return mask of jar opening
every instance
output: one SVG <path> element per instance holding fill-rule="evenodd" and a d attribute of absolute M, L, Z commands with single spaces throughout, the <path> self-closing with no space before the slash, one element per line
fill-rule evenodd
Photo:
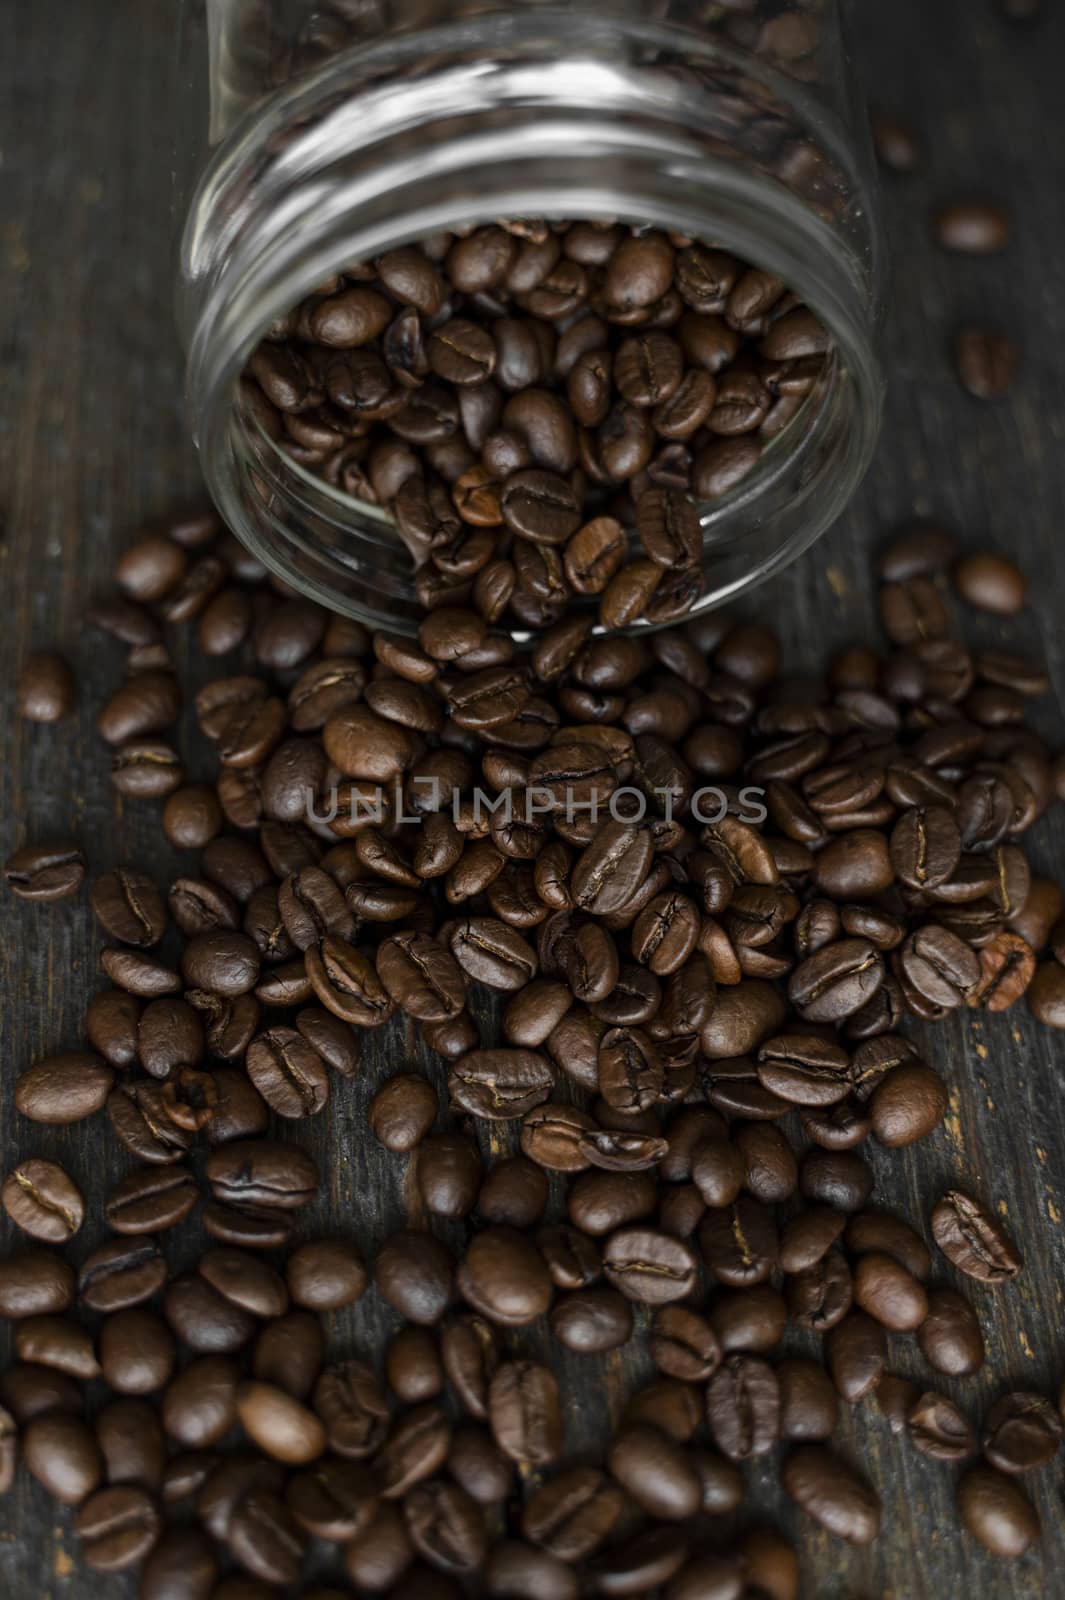
<path fill-rule="evenodd" d="M 190 359 L 190 390 L 209 484 L 226 518 L 274 571 L 329 605 L 385 627 L 411 628 L 420 614 L 411 588 L 411 561 L 385 512 L 325 482 L 285 455 L 237 403 L 241 372 L 265 328 L 344 263 L 372 257 L 439 232 L 489 223 L 499 217 L 609 218 L 681 233 L 729 251 L 781 278 L 831 330 L 833 353 L 815 390 L 741 483 L 700 508 L 708 588 L 695 611 L 730 599 L 796 557 L 836 518 L 868 463 L 880 422 L 880 380 L 871 341 L 870 255 L 847 244 L 838 227 L 784 184 L 714 153 L 696 93 L 676 96 L 668 116 L 631 64 L 568 58 L 561 74 L 537 76 L 539 103 L 531 116 L 528 62 L 496 62 L 476 73 L 467 62 L 428 74 L 418 91 L 436 104 L 431 122 L 408 106 L 386 137 L 376 125 L 358 150 L 336 147 L 320 126 L 296 135 L 231 237 L 196 324 Z M 590 72 L 601 92 L 595 106 L 573 98 L 589 94 Z M 628 91 L 626 114 L 609 115 L 622 86 Z M 545 50 L 542 35 L 531 50 L 542 66 Z M 481 99 L 469 99 L 471 73 Z"/>

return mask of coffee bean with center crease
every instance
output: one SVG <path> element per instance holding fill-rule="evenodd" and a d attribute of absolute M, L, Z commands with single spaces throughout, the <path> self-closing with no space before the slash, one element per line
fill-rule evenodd
<path fill-rule="evenodd" d="M 563 1422 L 558 1380 L 546 1367 L 527 1361 L 512 1361 L 501 1365 L 491 1380 L 488 1393 L 488 1417 L 495 1442 L 508 1458 L 527 1467 L 539 1467 L 550 1464 L 562 1452 Z"/>
<path fill-rule="evenodd" d="M 91 1310 L 108 1313 L 138 1305 L 151 1298 L 167 1282 L 168 1264 L 153 1239 L 119 1239 L 98 1247 L 85 1259 L 78 1276 L 79 1300 Z"/>
<path fill-rule="evenodd" d="M 27 1234 L 48 1243 L 63 1243 L 77 1233 L 84 1218 L 84 1201 L 80 1191 L 61 1166 L 49 1160 L 31 1158 L 18 1163 L 6 1176 L 0 1189 L 0 1201 L 8 1215 Z"/>
<path fill-rule="evenodd" d="M 199 1196 L 198 1187 L 191 1173 L 183 1167 L 163 1166 L 134 1169 L 109 1192 L 104 1209 L 108 1224 L 113 1231 L 123 1234 L 155 1233 L 170 1228 L 185 1218 L 193 1209 Z"/>
<path fill-rule="evenodd" d="M 975 1432 L 962 1413 L 946 1396 L 930 1391 L 919 1396 L 908 1409 L 906 1420 L 906 1432 L 909 1440 L 920 1453 L 936 1461 L 955 1462 L 965 1460 L 974 1453 L 976 1446 Z"/>
<path fill-rule="evenodd" d="M 759 1358 L 745 1355 L 733 1355 L 727 1357 L 711 1378 L 706 1389 L 707 1419 L 714 1442 L 726 1457 L 735 1461 L 746 1460 L 772 1450 L 778 1442 L 780 1426 L 780 1391 L 772 1366 Z"/>
<path fill-rule="evenodd" d="M 881 955 L 869 941 L 860 939 L 843 939 L 826 946 L 802 962 L 790 976 L 787 995 L 807 1022 L 839 1022 L 850 1016 L 874 996 L 884 979 L 884 965 Z"/>
<path fill-rule="evenodd" d="M 810 1035 L 797 1033 L 782 1035 L 766 1041 L 758 1050 L 758 1079 L 766 1088 L 794 1105 L 830 1106 L 845 1098 L 849 1090 L 848 1068 L 849 1058 L 845 1050 L 833 1041 Z"/>
<path fill-rule="evenodd" d="M 314 1387 L 313 1404 L 325 1427 L 329 1449 L 347 1459 L 362 1459 L 377 1453 L 387 1434 L 390 1412 L 372 1370 L 359 1361 L 349 1360 L 325 1368 Z"/>
<path fill-rule="evenodd" d="M 378 979 L 395 1004 L 423 1022 L 442 1022 L 458 1014 L 465 1005 L 465 985 L 460 971 L 453 957 L 440 942 L 426 935 L 414 933 L 403 933 L 385 940 L 378 949 L 376 961 Z"/>
<path fill-rule="evenodd" d="M 455 1063 L 448 1080 L 448 1088 L 452 1101 L 466 1111 L 489 1120 L 507 1120 L 524 1116 L 548 1099 L 555 1082 L 555 1072 L 548 1058 L 539 1051 L 516 1049 L 489 1049 L 468 1052 Z"/>
<path fill-rule="evenodd" d="M 207 1158 L 205 1172 L 212 1192 L 217 1199 L 231 1204 L 288 1210 L 300 1208 L 314 1197 L 319 1183 L 318 1169 L 310 1155 L 299 1146 L 266 1139 L 238 1139 L 214 1149 Z"/>
<path fill-rule="evenodd" d="M 592 1467 L 574 1467 L 564 1470 L 535 1491 L 526 1504 L 521 1519 L 522 1532 L 531 1540 L 560 1559 L 571 1563 L 586 1559 L 602 1546 L 621 1517 L 625 1502 L 621 1491 L 602 1470 Z"/>
<path fill-rule="evenodd" d="M 249 1077 L 271 1109 L 284 1118 L 299 1118 L 315 1114 L 323 1108 L 329 1097 L 329 1077 L 321 1057 L 296 1029 L 277 1027 L 268 1030 L 251 1041 L 247 1049 L 246 1068 Z"/>
<path fill-rule="evenodd" d="M 1054 1458 L 1062 1441 L 1063 1425 L 1060 1413 L 1044 1395 L 1024 1391 L 1011 1391 L 995 1401 L 984 1417 L 981 1439 L 986 1459 L 1000 1471 L 1012 1474 L 1022 1473 L 1045 1464 Z"/>
<path fill-rule="evenodd" d="M 940 1249 L 959 1270 L 978 1281 L 994 1284 L 1015 1277 L 1021 1268 L 1021 1259 L 1005 1230 L 982 1206 L 960 1191 L 950 1190 L 934 1207 L 930 1219 L 933 1236 Z"/>
<path fill-rule="evenodd" d="M 146 875 L 129 868 L 120 868 L 104 874 L 94 882 L 90 898 L 93 912 L 109 937 L 137 947 L 148 947 L 158 943 L 166 929 L 167 911 L 163 896 L 154 881 Z"/>
<path fill-rule="evenodd" d="M 161 1528 L 160 1514 L 147 1490 L 134 1485 L 119 1485 L 98 1491 L 81 1505 L 75 1519 L 75 1529 L 81 1541 L 81 1552 L 88 1565 L 97 1571 L 116 1572 L 143 1561 L 155 1544 Z"/>
<path fill-rule="evenodd" d="M 20 899 L 45 903 L 60 900 L 76 893 L 85 879 L 85 860 L 80 846 L 72 841 L 57 840 L 52 842 L 25 845 L 13 851 L 4 864 L 4 879 Z"/>
<path fill-rule="evenodd" d="M 683 1241 L 649 1227 L 633 1226 L 619 1229 L 610 1236 L 604 1252 L 604 1271 L 609 1282 L 628 1298 L 641 1303 L 658 1306 L 686 1298 L 694 1289 L 697 1276 L 697 1263 L 693 1250 Z"/>
<path fill-rule="evenodd" d="M 166 1165 L 182 1160 L 192 1146 L 192 1137 L 170 1117 L 163 1086 L 151 1079 L 140 1079 L 117 1087 L 110 1093 L 106 1105 L 113 1129 L 126 1148 L 140 1160 L 151 1164 Z"/>
<path fill-rule="evenodd" d="M 368 956 L 346 941 L 330 933 L 319 945 L 308 950 L 305 957 L 307 979 L 324 1007 L 346 1022 L 365 1027 L 380 1026 L 392 1015 L 395 1004 Z"/>

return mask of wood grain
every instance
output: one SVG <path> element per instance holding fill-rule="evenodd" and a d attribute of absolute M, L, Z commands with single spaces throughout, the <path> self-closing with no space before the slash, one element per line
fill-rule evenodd
<path fill-rule="evenodd" d="M 197 484 L 182 418 L 179 353 L 171 327 L 170 143 L 190 117 L 173 68 L 171 7 L 130 0 L 43 0 L 8 10 L 10 46 L 0 59 L 0 307 L 0 512 L 0 574 L 8 620 L 0 640 L 4 690 L 27 649 L 58 639 L 80 666 L 85 684 L 78 716 L 55 730 L 5 724 L 0 848 L 71 829 L 84 841 L 94 871 L 128 860 L 168 877 L 180 862 L 160 844 L 151 807 L 125 807 L 110 791 L 93 726 L 95 704 L 121 667 L 119 653 L 78 632 L 81 607 L 133 530 Z M 1065 152 L 1060 65 L 1065 56 L 1065 16 L 1020 29 L 1001 22 L 990 0 L 899 0 L 862 9 L 855 46 L 873 98 L 924 128 L 928 155 L 921 175 L 884 184 L 894 281 L 883 352 L 892 379 L 887 426 L 877 461 L 853 509 L 807 560 L 760 593 L 755 608 L 780 626 L 791 662 L 812 667 L 828 644 L 870 637 L 874 622 L 867 572 L 870 549 L 885 530 L 912 514 L 942 516 L 972 539 L 1018 553 L 1033 578 L 1033 607 L 1016 625 L 975 628 L 973 636 L 1045 651 L 1060 697 L 1041 709 L 1048 736 L 1061 743 L 1060 694 L 1065 682 L 1061 532 L 1065 524 L 1065 308 L 1059 262 L 1065 239 Z M 1062 1376 L 1065 1167 L 1061 1040 L 1020 1014 L 946 1024 L 924 1035 L 926 1054 L 950 1079 L 952 1112 L 944 1129 L 915 1153 L 874 1156 L 880 1202 L 916 1220 L 947 1185 L 958 1182 L 995 1205 L 1024 1247 L 1025 1273 L 1007 1290 L 970 1289 L 987 1333 L 989 1364 L 977 1378 L 944 1386 L 974 1420 L 1006 1385 L 1053 1389 Z M 825 1600 L 1059 1599 L 1065 1590 L 1060 1463 L 1031 1483 L 1046 1528 L 1041 1547 L 1015 1566 L 995 1564 L 956 1528 L 952 1473 L 900 1445 L 866 1404 L 844 1419 L 839 1447 L 863 1463 L 885 1500 L 884 1534 L 871 1550 L 857 1551 L 817 1535 L 783 1502 L 770 1464 L 750 1473 L 750 1515 L 778 1521 L 801 1545 L 805 1595 Z M 129 1166 L 103 1122 L 62 1131 L 32 1128 L 13 1114 L 11 1080 L 39 1053 L 77 1043 L 100 947 L 85 904 L 56 908 L 8 907 L 2 962 L 0 1129 L 5 1169 L 20 1154 L 56 1156 L 93 1196 L 84 1237 L 101 1236 L 100 1176 Z M 380 1079 L 410 1061 L 442 1081 L 439 1068 L 399 1026 L 368 1040 L 361 1080 L 338 1088 L 330 1110 L 305 1131 L 328 1179 L 318 1223 L 355 1233 L 368 1249 L 402 1219 L 420 1220 L 409 1171 L 365 1135 L 365 1104 Z M 78 1566 L 70 1519 L 24 1478 L 0 1506 L 0 1578 L 14 1598 L 134 1594 L 133 1579 L 96 1578 Z M 959 392 L 946 354 L 951 329 L 967 315 L 989 316 L 1021 337 L 1023 374 L 1010 404 L 982 407 Z M 926 218 L 937 200 L 986 190 L 1016 207 L 1017 238 L 1007 255 L 989 262 L 947 257 L 930 245 Z M 565 1357 L 568 1438 L 575 1453 L 599 1440 L 643 1371 L 634 1346 L 604 1361 Z M 331 1331 L 339 1348 L 370 1352 L 392 1322 L 373 1294 Z M 1037 867 L 1060 875 L 1065 864 L 1065 824 L 1059 807 L 1031 843 Z M 892 1362 L 920 1377 L 913 1340 L 893 1340 Z M 549 1354 L 546 1330 L 534 1328 L 513 1341 L 525 1351 Z"/>

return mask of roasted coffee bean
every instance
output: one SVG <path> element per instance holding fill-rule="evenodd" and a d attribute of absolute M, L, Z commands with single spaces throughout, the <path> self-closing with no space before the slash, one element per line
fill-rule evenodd
<path fill-rule="evenodd" d="M 32 1122 L 59 1123 L 82 1122 L 106 1104 L 115 1073 L 90 1051 L 68 1051 L 58 1056 L 47 1056 L 23 1073 L 14 1086 L 14 1107 Z"/>
<path fill-rule="evenodd" d="M 168 1274 L 167 1262 L 152 1239 L 130 1240 L 120 1239 L 98 1247 L 83 1262 L 78 1278 L 79 1299 L 83 1304 L 96 1311 L 113 1312 L 137 1305 L 150 1298 L 165 1284 Z"/>
<path fill-rule="evenodd" d="M 824 947 L 801 963 L 792 974 L 788 988 L 789 997 L 807 1022 L 838 1022 L 851 1015 L 870 1000 L 883 982 L 884 972 L 882 957 L 868 940 L 842 939 Z"/>
<path fill-rule="evenodd" d="M 1016 1276 L 1022 1264 L 1015 1247 L 1003 1228 L 984 1208 L 960 1191 L 950 1190 L 934 1207 L 930 1220 L 933 1236 L 938 1246 L 953 1264 L 968 1276 L 985 1283 L 998 1283 Z"/>
<path fill-rule="evenodd" d="M 382 1145 L 395 1152 L 404 1153 L 414 1149 L 432 1128 L 438 1113 L 437 1093 L 425 1078 L 414 1074 L 396 1074 L 380 1087 L 370 1103 L 368 1119 L 371 1130 Z"/>
<path fill-rule="evenodd" d="M 74 1298 L 75 1278 L 73 1270 L 56 1253 L 40 1249 L 29 1249 L 0 1260 L 0 1317 L 15 1319 L 58 1313 L 68 1309 Z"/>
<path fill-rule="evenodd" d="M 368 1284 L 368 1276 L 361 1257 L 354 1244 L 345 1241 L 321 1239 L 304 1242 L 288 1257 L 285 1271 L 286 1281 L 293 1300 L 298 1305 L 319 1311 L 333 1310 L 353 1303 L 361 1297 Z"/>
<path fill-rule="evenodd" d="M 627 1300 L 617 1290 L 608 1288 L 589 1288 L 571 1292 L 556 1301 L 550 1316 L 551 1329 L 560 1344 L 577 1353 L 584 1354 L 600 1353 L 618 1347 L 628 1341 L 633 1331 L 633 1313 Z"/>
<path fill-rule="evenodd" d="M 88 1331 L 69 1320 L 58 1316 L 38 1316 L 20 1320 L 14 1336 L 14 1347 L 19 1360 L 54 1368 L 82 1381 L 87 1381 L 100 1375 L 100 1368 L 95 1356 L 92 1339 Z"/>
<path fill-rule="evenodd" d="M 60 900 L 76 893 L 85 879 L 85 860 L 80 846 L 72 841 L 58 840 L 34 845 L 25 845 L 13 851 L 4 864 L 4 879 L 20 899 L 45 903 Z"/>
<path fill-rule="evenodd" d="M 801 1357 L 789 1357 L 777 1364 L 776 1374 L 780 1392 L 780 1426 L 782 1439 L 794 1442 L 819 1442 L 828 1439 L 835 1430 L 838 1417 L 838 1401 L 836 1392 L 826 1370 L 818 1363 Z"/>
<path fill-rule="evenodd" d="M 266 1139 L 236 1139 L 212 1151 L 206 1162 L 206 1176 L 216 1199 L 231 1204 L 287 1210 L 299 1208 L 313 1198 L 319 1183 L 318 1170 L 310 1156 L 300 1147 Z"/>
<path fill-rule="evenodd" d="M 788 1277 L 787 1298 L 789 1311 L 796 1322 L 819 1332 L 826 1332 L 835 1327 L 847 1314 L 853 1302 L 853 1280 L 845 1259 L 840 1251 L 829 1249 L 810 1266 L 802 1268 Z"/>
<path fill-rule="evenodd" d="M 991 1406 L 984 1419 L 981 1440 L 986 1459 L 1000 1471 L 1015 1475 L 1048 1463 L 1056 1454 L 1064 1432 L 1061 1415 L 1043 1395 L 1023 1391 L 1014 1391 L 1004 1395 Z"/>
<path fill-rule="evenodd" d="M 155 1393 L 164 1387 L 172 1375 L 176 1359 L 175 1341 L 167 1326 L 155 1313 L 139 1307 L 131 1307 L 106 1316 L 100 1326 L 98 1345 L 100 1366 L 110 1387 L 120 1394 L 141 1395 Z"/>
<path fill-rule="evenodd" d="M 854 1268 L 854 1296 L 856 1304 L 887 1328 L 894 1331 L 912 1331 L 920 1325 L 928 1311 L 927 1295 L 917 1280 L 902 1266 L 887 1255 L 869 1253 L 861 1256 Z"/>
<path fill-rule="evenodd" d="M 62 1167 L 52 1161 L 31 1158 L 20 1162 L 6 1176 L 0 1189 L 0 1202 L 10 1218 L 31 1237 L 55 1244 L 65 1242 L 78 1232 L 84 1217 L 84 1203 L 81 1193 Z"/>
<path fill-rule="evenodd" d="M 991 553 L 977 553 L 963 557 L 954 568 L 954 581 L 959 593 L 968 604 L 996 615 L 1013 616 L 1022 610 L 1027 600 L 1027 584 L 1019 570 L 1007 559 Z"/>
<path fill-rule="evenodd" d="M 950 251 L 967 254 L 983 255 L 997 253 L 1008 244 L 1012 229 L 1012 220 L 1009 212 L 989 201 L 972 199 L 956 201 L 942 207 L 934 216 L 934 234 L 938 243 Z"/>
<path fill-rule="evenodd" d="M 484 1229 L 473 1238 L 458 1271 L 457 1286 L 468 1303 L 490 1321 L 505 1326 L 523 1326 L 548 1310 L 552 1296 L 553 1286 L 543 1258 L 525 1236 L 510 1228 L 497 1226 Z"/>
<path fill-rule="evenodd" d="M 821 1444 L 805 1444 L 797 1448 L 786 1458 L 782 1470 L 782 1482 L 787 1493 L 806 1514 L 835 1536 L 856 1544 L 867 1544 L 876 1537 L 880 1526 L 880 1503 L 874 1492 L 852 1473 L 842 1460 Z"/>
<path fill-rule="evenodd" d="M 524 1116 L 549 1097 L 555 1081 L 555 1073 L 548 1059 L 539 1052 L 519 1049 L 474 1050 L 460 1058 L 449 1075 L 448 1088 L 453 1102 L 475 1115 L 492 1120 L 504 1120 Z"/>
<path fill-rule="evenodd" d="M 696 1281 L 697 1265 L 693 1250 L 681 1240 L 651 1228 L 633 1226 L 619 1229 L 610 1236 L 604 1252 L 604 1272 L 609 1282 L 628 1298 L 644 1304 L 659 1306 L 685 1298 L 692 1292 Z"/>
<path fill-rule="evenodd" d="M 558 1457 L 562 1446 L 563 1424 L 558 1381 L 546 1367 L 527 1361 L 513 1361 L 501 1365 L 492 1377 L 488 1392 L 488 1417 L 495 1442 L 507 1457 L 522 1466 L 533 1467 L 548 1465 Z"/>
<path fill-rule="evenodd" d="M 116 1572 L 143 1561 L 155 1544 L 161 1528 L 161 1520 L 154 1502 L 145 1489 L 132 1485 L 122 1485 L 98 1491 L 82 1504 L 75 1519 L 75 1529 L 81 1540 L 81 1551 L 88 1565 L 97 1571 Z"/>
<path fill-rule="evenodd" d="M 1014 1559 L 1021 1556 L 1039 1536 L 1040 1524 L 1036 1512 L 1018 1483 L 992 1466 L 981 1464 L 969 1469 L 959 1483 L 957 1493 L 958 1511 L 964 1526 L 988 1552 L 995 1556 Z"/>
<path fill-rule="evenodd" d="M 714 1442 L 726 1457 L 735 1462 L 767 1453 L 774 1448 L 780 1438 L 780 1390 L 774 1369 L 761 1359 L 747 1355 L 732 1355 L 727 1357 L 710 1379 L 706 1392 L 707 1419 Z"/>
<path fill-rule="evenodd" d="M 887 1255 L 897 1261 L 918 1281 L 925 1282 L 931 1275 L 931 1254 L 923 1239 L 903 1220 L 885 1212 L 877 1211 L 861 1211 L 846 1221 L 845 1242 L 850 1253 L 857 1256 L 872 1253 Z"/>
<path fill-rule="evenodd" d="M 935 1370 L 950 1376 L 961 1376 L 977 1371 L 984 1362 L 984 1345 L 978 1321 L 968 1301 L 959 1293 L 948 1287 L 934 1287 L 928 1291 L 928 1312 L 917 1333 L 918 1342 L 924 1356 Z"/>
<path fill-rule="evenodd" d="M 163 1231 L 175 1225 L 189 1215 L 197 1201 L 199 1193 L 194 1177 L 185 1168 L 149 1166 L 135 1170 L 117 1184 L 108 1195 L 104 1209 L 108 1224 L 114 1232 L 130 1235 Z"/>
<path fill-rule="evenodd" d="M 454 1265 L 451 1253 L 443 1243 L 428 1233 L 416 1230 L 404 1230 L 391 1235 L 379 1250 L 374 1265 L 374 1277 L 379 1292 L 388 1304 L 408 1320 L 423 1325 L 433 1325 L 439 1321 L 447 1309 L 451 1296 Z"/>
<path fill-rule="evenodd" d="M 476 1204 L 482 1173 L 482 1163 L 476 1144 L 465 1134 L 444 1132 L 426 1139 L 419 1147 L 416 1171 L 418 1190 L 428 1210 L 434 1215 L 456 1218 L 468 1216 Z"/>
<path fill-rule="evenodd" d="M 308 950 L 305 957 L 307 979 L 324 1007 L 343 1021 L 360 1026 L 377 1026 L 388 1020 L 394 1010 L 394 1002 L 384 987 L 373 964 L 365 954 L 336 935 L 329 934 L 315 947 Z"/>
<path fill-rule="evenodd" d="M 299 1400 L 305 1400 L 310 1393 L 321 1370 L 325 1353 L 325 1340 L 319 1320 L 308 1311 L 290 1311 L 263 1326 L 256 1339 L 252 1359 L 252 1372 L 257 1379 L 280 1386 Z"/>
<path fill-rule="evenodd" d="M 326 1446 L 326 1430 L 317 1416 L 281 1388 L 253 1379 L 238 1385 L 234 1402 L 237 1415 L 250 1438 L 268 1455 L 287 1464 L 300 1464 L 316 1459 Z"/>
<path fill-rule="evenodd" d="M 372 1371 L 361 1362 L 349 1360 L 325 1369 L 315 1384 L 313 1394 L 314 1408 L 324 1424 L 329 1448 L 338 1455 L 351 1459 L 362 1459 L 376 1453 L 388 1432 L 389 1409 Z"/>
<path fill-rule="evenodd" d="M 1012 338 L 998 329 L 976 324 L 967 324 L 955 335 L 953 347 L 955 366 L 961 384 L 974 398 L 985 400 L 1000 399 L 1008 393 L 1013 383 L 1017 361 L 1017 346 Z"/>
<path fill-rule="evenodd" d="M 79 1418 L 58 1409 L 30 1419 L 22 1433 L 22 1457 L 28 1470 L 54 1499 L 63 1504 L 80 1505 L 98 1486 L 102 1477 L 102 1461 L 91 1428 Z"/>

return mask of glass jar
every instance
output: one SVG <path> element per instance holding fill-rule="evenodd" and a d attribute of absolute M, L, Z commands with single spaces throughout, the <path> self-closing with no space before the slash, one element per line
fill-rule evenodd
<path fill-rule="evenodd" d="M 188 399 L 207 485 L 227 523 L 273 572 L 318 600 L 376 626 L 409 631 L 418 620 L 412 560 L 384 510 L 329 484 L 284 453 L 241 399 L 244 366 L 268 327 L 343 267 L 420 238 L 501 218 L 611 219 L 663 229 L 717 246 L 775 275 L 811 308 L 831 333 L 831 353 L 796 419 L 767 443 L 747 476 L 700 505 L 704 592 L 693 612 L 727 601 L 791 562 L 838 517 L 864 474 L 879 432 L 882 384 L 875 350 L 881 258 L 865 112 L 854 96 L 835 0 L 618 0 L 565 7 L 495 0 L 206 0 L 209 71 L 208 159 L 188 207 L 180 258 L 179 316 L 188 352 Z"/>

